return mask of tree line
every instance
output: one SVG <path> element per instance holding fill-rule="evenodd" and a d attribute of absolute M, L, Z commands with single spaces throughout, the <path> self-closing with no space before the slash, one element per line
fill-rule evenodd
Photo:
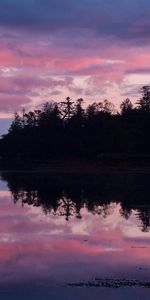
<path fill-rule="evenodd" d="M 98 158 L 111 155 L 147 155 L 150 153 L 150 86 L 142 86 L 141 91 L 141 96 L 134 106 L 128 98 L 121 103 L 120 108 L 120 112 L 116 111 L 114 106 L 110 101 L 106 100 L 102 102 L 90 104 L 84 109 L 84 102 L 82 98 L 77 99 L 74 103 L 68 96 L 63 102 L 48 102 L 44 104 L 41 110 L 37 110 L 26 112 L 24 109 L 21 114 L 15 113 L 15 116 L 7 134 L 3 136 L 0 142 L 0 154 L 2 158 L 13 158 L 20 159 L 24 158 L 31 159 L 39 159 L 80 158 Z"/>
<path fill-rule="evenodd" d="M 106 218 L 114 213 L 115 208 L 119 205 L 120 206 L 119 213 L 122 218 L 129 219 L 136 211 L 136 217 L 138 220 L 137 226 L 139 226 L 143 232 L 149 232 L 150 228 L 150 209 L 149 202 L 150 196 L 149 181 L 149 177 L 147 174 L 135 173 L 123 173 L 120 177 L 120 173 L 104 172 L 100 173 L 99 176 L 91 174 L 88 178 L 84 174 L 83 176 L 73 175 L 73 177 L 69 175 L 58 176 L 51 176 L 47 173 L 43 173 L 42 176 L 28 172 L 26 174 L 18 172 L 7 172 L 5 171 L 1 173 L 2 180 L 6 181 L 12 196 L 14 203 L 21 202 L 23 207 L 24 206 L 28 205 L 41 208 L 45 214 L 51 214 L 51 215 L 64 217 L 68 221 L 75 217 L 81 220 L 82 216 L 83 208 L 93 215 L 98 215 L 104 218 Z"/>

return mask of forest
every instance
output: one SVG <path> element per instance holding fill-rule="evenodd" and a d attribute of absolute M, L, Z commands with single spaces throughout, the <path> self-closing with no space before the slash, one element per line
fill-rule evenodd
<path fill-rule="evenodd" d="M 148 157 L 150 153 L 150 86 L 146 85 L 141 88 L 139 97 L 134 106 L 128 98 L 121 103 L 119 113 L 110 101 L 106 100 L 102 102 L 89 104 L 85 109 L 84 104 L 84 100 L 80 98 L 73 102 L 68 96 L 65 101 L 57 102 L 52 101 L 44 104 L 41 109 L 27 112 L 24 110 L 20 113 L 15 113 L 15 116 L 7 134 L 3 135 L 0 141 L 0 157 L 5 160 L 20 159 L 25 159 L 29 160 L 38 159 L 65 159 L 67 158 L 102 159 L 106 157 L 119 157 L 126 158 L 139 156 Z"/>

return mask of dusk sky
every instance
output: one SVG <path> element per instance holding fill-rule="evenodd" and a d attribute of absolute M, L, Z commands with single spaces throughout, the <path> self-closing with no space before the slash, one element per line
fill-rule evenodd
<path fill-rule="evenodd" d="M 106 98 L 114 103 L 118 108 L 120 103 L 128 96 L 134 101 L 139 97 L 139 90 L 142 85 L 146 84 L 150 84 L 150 0 L 145 0 L 69 0 L 0 0 L 0 77 L 0 118 L 10 118 L 15 111 L 20 111 L 24 107 L 28 110 L 34 108 L 40 107 L 41 103 L 52 100 L 63 101 L 68 95 L 73 99 L 80 97 L 84 98 L 86 103 L 103 100 Z"/>

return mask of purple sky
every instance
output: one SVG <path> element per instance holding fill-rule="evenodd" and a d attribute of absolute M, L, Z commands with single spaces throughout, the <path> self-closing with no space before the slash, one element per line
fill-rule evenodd
<path fill-rule="evenodd" d="M 139 90 L 142 85 L 150 83 L 150 0 L 78 0 L 74 1 L 64 0 L 0 0 L 0 7 L 0 117 L 5 119 L 11 117 L 15 110 L 20 111 L 24 106 L 27 110 L 37 107 L 42 103 L 46 101 L 55 100 L 62 101 L 67 95 L 74 99 L 82 96 L 88 104 L 93 101 L 100 101 L 106 98 L 116 104 L 117 108 L 126 97 L 130 97 L 134 102 L 139 96 Z M 1 131 L 3 131 L 3 126 L 0 121 Z"/>

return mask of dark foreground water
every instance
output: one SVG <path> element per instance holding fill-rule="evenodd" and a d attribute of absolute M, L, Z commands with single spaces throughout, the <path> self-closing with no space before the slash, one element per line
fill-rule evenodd
<path fill-rule="evenodd" d="M 54 175 L 39 173 L 1 172 L 0 191 L 0 300 L 28 299 L 45 300 L 50 299 L 54 300 L 97 299 L 133 299 L 150 299 L 150 176 L 149 172 L 110 172 L 85 176 L 75 175 Z"/>

